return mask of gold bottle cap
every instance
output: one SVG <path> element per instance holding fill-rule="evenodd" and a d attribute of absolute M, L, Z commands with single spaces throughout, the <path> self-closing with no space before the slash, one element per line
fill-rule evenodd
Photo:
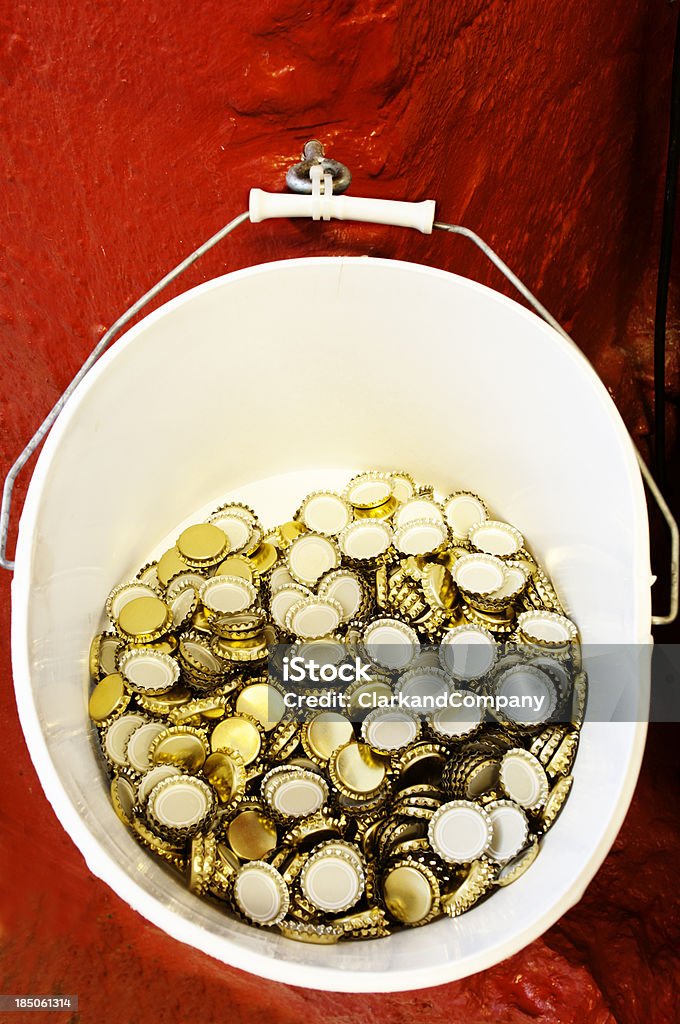
<path fill-rule="evenodd" d="M 545 832 L 552 826 L 559 815 L 570 792 L 573 784 L 573 776 L 568 775 L 559 778 L 551 790 L 543 808 L 540 819 L 541 830 Z"/>
<path fill-rule="evenodd" d="M 478 495 L 467 491 L 459 491 L 446 498 L 442 504 L 445 518 L 454 539 L 460 541 L 466 541 L 472 527 L 486 520 L 488 514 L 486 505 Z"/>
<path fill-rule="evenodd" d="M 267 617 L 263 611 L 259 609 L 250 611 L 211 614 L 210 623 L 212 631 L 215 635 L 223 639 L 234 641 L 249 641 L 260 637 L 267 622 Z"/>
<path fill-rule="evenodd" d="M 148 647 L 127 649 L 119 658 L 119 669 L 130 689 L 137 693 L 155 695 L 167 693 L 179 680 L 180 671 L 178 663 L 170 656 Z"/>
<path fill-rule="evenodd" d="M 102 735 L 102 745 L 103 751 L 108 761 L 115 766 L 123 768 L 130 766 L 127 757 L 127 744 L 130 737 L 135 730 L 147 721 L 143 716 L 133 713 L 127 713 L 117 718 L 106 727 Z"/>
<path fill-rule="evenodd" d="M 150 642 L 159 638 L 172 627 L 172 615 L 170 610 L 163 600 L 156 596 L 143 596 L 134 598 L 124 605 L 117 620 L 117 628 L 125 637 L 137 643 Z"/>
<path fill-rule="evenodd" d="M 211 725 L 216 720 L 223 718 L 226 712 L 226 702 L 223 696 L 217 696 L 213 693 L 207 696 L 190 700 L 179 707 L 171 710 L 168 717 L 172 725 L 186 725 L 198 728 Z"/>
<path fill-rule="evenodd" d="M 356 506 L 352 506 L 355 519 L 374 519 L 387 520 L 391 519 L 394 513 L 399 506 L 399 501 L 393 496 L 384 503 L 376 507 L 369 509 L 363 509 Z"/>
<path fill-rule="evenodd" d="M 469 691 L 453 691 L 448 706 L 437 710 L 429 718 L 429 724 L 432 731 L 437 737 L 447 741 L 459 739 L 470 736 L 480 728 L 484 717 L 484 710 L 477 702 Z M 468 707 L 464 702 L 466 697 L 470 698 Z"/>
<path fill-rule="evenodd" d="M 149 795 L 156 784 L 167 778 L 181 774 L 178 767 L 171 765 L 158 765 L 144 772 L 139 782 L 137 789 L 137 801 L 143 809 L 145 806 Z"/>
<path fill-rule="evenodd" d="M 470 863 L 469 869 L 460 883 L 453 891 L 446 894 L 442 899 L 442 908 L 447 915 L 456 918 L 467 911 L 492 889 L 497 879 L 497 867 L 485 857 Z"/>
<path fill-rule="evenodd" d="M 188 563 L 182 557 L 176 548 L 174 547 L 164 553 L 158 561 L 156 569 L 159 582 L 162 586 L 167 586 L 170 580 L 178 574 L 185 572 L 189 569 Z"/>
<path fill-rule="evenodd" d="M 321 809 L 328 799 L 328 787 L 324 779 L 317 773 L 293 766 L 277 766 L 267 773 L 261 783 L 262 796 L 271 809 L 283 818 L 303 818 L 313 814 Z"/>
<path fill-rule="evenodd" d="M 199 603 L 199 606 L 191 619 L 191 628 L 196 632 L 211 633 L 211 624 L 205 609 Z"/>
<path fill-rule="evenodd" d="M 413 710 L 432 711 L 444 700 L 448 701 L 452 688 L 447 675 L 440 667 L 431 667 L 426 664 L 419 667 L 411 668 L 401 674 L 395 686 L 394 691 L 406 703 L 411 706 Z"/>
<path fill-rule="evenodd" d="M 398 859 L 386 872 L 382 880 L 383 897 L 388 911 L 395 920 L 405 925 L 421 925 L 431 920 L 438 911 L 440 895 L 438 882 L 434 873 L 424 864 L 411 858 Z"/>
<path fill-rule="evenodd" d="M 199 568 L 209 567 L 218 563 L 229 550 L 230 543 L 225 531 L 213 523 L 202 523 L 190 526 L 183 531 L 177 539 L 176 546 L 179 555 L 189 566 Z"/>
<path fill-rule="evenodd" d="M 343 795 L 354 799 L 372 795 L 378 791 L 384 783 L 389 762 L 386 758 L 374 753 L 368 744 L 351 741 L 333 751 L 328 763 L 328 771 L 333 784 Z"/>
<path fill-rule="evenodd" d="M 394 547 L 403 554 L 417 556 L 430 554 L 438 550 L 445 542 L 448 535 L 445 524 L 433 520 L 423 519 L 409 520 L 397 529 L 394 535 Z"/>
<path fill-rule="evenodd" d="M 341 553 L 348 559 L 359 564 L 363 563 L 368 564 L 387 552 L 393 541 L 393 531 L 387 523 L 379 519 L 360 519 L 346 527 L 339 536 L 338 541 Z"/>
<path fill-rule="evenodd" d="M 149 749 L 156 737 L 165 731 L 165 724 L 158 722 L 147 722 L 136 729 L 131 735 L 127 743 L 126 750 L 127 761 L 135 770 L 141 773 L 148 771 L 151 767 L 149 756 Z"/>
<path fill-rule="evenodd" d="M 520 531 L 508 523 L 489 519 L 473 525 L 470 529 L 468 536 L 469 542 L 477 549 L 488 554 L 501 557 L 513 557 L 521 550 L 524 544 L 524 539 Z"/>
<path fill-rule="evenodd" d="M 505 565 L 505 581 L 498 590 L 494 591 L 491 596 L 495 601 L 499 602 L 503 600 L 510 601 L 516 601 L 525 589 L 528 583 L 528 575 L 520 566 L 507 563 Z"/>
<path fill-rule="evenodd" d="M 458 598 L 457 588 L 454 583 L 449 569 L 446 566 L 436 563 L 427 563 L 422 567 L 421 582 L 424 596 L 429 606 L 433 609 L 448 612 L 457 604 Z"/>
<path fill-rule="evenodd" d="M 509 800 L 500 799 L 486 804 L 485 809 L 491 820 L 492 830 L 492 836 L 487 853 L 495 861 L 503 863 L 515 857 L 527 842 L 529 829 L 526 815 L 520 806 Z"/>
<path fill-rule="evenodd" d="M 205 782 L 193 776 L 179 775 L 166 778 L 155 785 L 147 798 L 146 811 L 150 823 L 169 835 L 191 835 L 204 828 L 210 820 L 215 808 L 215 798 L 211 789 Z"/>
<path fill-rule="evenodd" d="M 228 505 L 209 516 L 209 523 L 223 531 L 227 538 L 225 550 L 231 553 L 246 553 L 259 544 L 262 538 L 262 532 L 258 522 L 251 510 L 245 510 L 233 504 Z"/>
<path fill-rule="evenodd" d="M 318 534 L 305 533 L 292 542 L 287 553 L 287 564 L 289 572 L 298 583 L 307 587 L 315 586 L 320 577 L 331 570 L 337 568 L 340 563 L 340 553 L 334 541 Z"/>
<path fill-rule="evenodd" d="M 418 718 L 407 710 L 397 707 L 374 708 L 362 722 L 362 738 L 376 753 L 387 754 L 401 750 L 417 739 L 420 733 L 420 723 Z"/>
<path fill-rule="evenodd" d="M 428 838 L 433 850 L 444 860 L 451 863 L 469 863 L 478 859 L 488 849 L 492 836 L 492 828 L 489 815 L 479 804 L 465 800 L 455 800 L 444 804 L 435 812 L 430 821 L 428 829 Z"/>
<path fill-rule="evenodd" d="M 272 596 L 283 586 L 291 584 L 297 586 L 286 565 L 282 564 L 273 569 L 269 578 L 269 586 Z"/>
<path fill-rule="evenodd" d="M 210 888 L 215 876 L 217 865 L 216 839 L 212 832 L 205 835 L 197 835 L 192 838 L 190 853 L 187 866 L 188 872 L 187 882 L 190 890 L 200 895 L 204 895 Z"/>
<path fill-rule="evenodd" d="M 215 576 L 223 575 L 239 577 L 249 583 L 253 583 L 254 570 L 250 560 L 246 555 L 231 555 L 221 562 L 215 571 Z"/>
<path fill-rule="evenodd" d="M 376 664 L 391 670 L 406 670 L 420 651 L 420 643 L 416 631 L 397 618 L 383 618 L 375 620 L 364 629 L 363 644 L 369 658 Z"/>
<path fill-rule="evenodd" d="M 329 537 L 336 536 L 351 522 L 353 513 L 350 504 L 339 495 L 331 491 L 317 491 L 308 495 L 300 508 L 298 515 L 310 532 Z"/>
<path fill-rule="evenodd" d="M 213 752 L 232 749 L 237 751 L 243 759 L 245 765 L 253 764 L 259 756 L 263 743 L 263 731 L 259 722 L 252 716 L 240 713 L 224 719 L 217 724 L 213 730 L 210 739 L 211 748 Z"/>
<path fill-rule="evenodd" d="M 277 563 L 279 556 L 279 552 L 275 545 L 263 540 L 249 556 L 249 561 L 257 577 L 262 577 L 272 569 Z"/>
<path fill-rule="evenodd" d="M 164 764 L 170 764 L 191 772 L 200 770 L 208 754 L 208 747 L 204 732 L 191 727 L 178 725 L 168 727 L 152 741 L 149 751 L 149 760 L 153 765 Z"/>
<path fill-rule="evenodd" d="M 504 791 L 509 798 L 526 810 L 535 810 L 541 807 L 545 803 L 549 790 L 549 783 L 544 769 L 539 760 L 527 750 L 522 748 L 513 748 L 504 754 L 500 769 L 500 781 Z"/>
<path fill-rule="evenodd" d="M 414 496 L 416 492 L 416 485 L 412 476 L 405 472 L 400 472 L 389 473 L 392 486 L 392 491 L 394 496 L 399 503 L 404 503 Z"/>
<path fill-rule="evenodd" d="M 277 686 L 264 682 L 257 682 L 246 686 L 240 691 L 236 700 L 235 709 L 238 714 L 245 714 L 257 720 L 265 732 L 269 732 L 277 726 L 283 718 L 285 713 L 284 696 Z"/>
<path fill-rule="evenodd" d="M 453 580 L 462 592 L 477 597 L 488 596 L 501 589 L 506 580 L 506 570 L 503 562 L 495 556 L 476 552 L 461 556 L 454 564 L 451 570 Z"/>
<path fill-rule="evenodd" d="M 257 590 L 251 583 L 239 576 L 218 575 L 210 578 L 203 583 L 199 595 L 201 602 L 210 612 L 219 613 L 237 613 L 246 611 L 253 606 L 257 599 Z"/>
<path fill-rule="evenodd" d="M 188 687 L 183 683 L 177 683 L 172 689 L 161 695 L 137 694 L 136 701 L 143 709 L 153 715 L 166 716 L 170 714 L 173 709 L 180 707 L 189 701 L 191 697 Z"/>
<path fill-rule="evenodd" d="M 339 913 L 349 909 L 357 903 L 364 891 L 365 877 L 363 859 L 358 848 L 349 843 L 331 840 L 316 847 L 306 861 L 300 874 L 300 884 L 303 895 L 314 907 L 327 913 Z"/>
<path fill-rule="evenodd" d="M 159 594 L 154 588 L 137 580 L 126 582 L 115 587 L 108 596 L 106 603 L 106 612 L 112 624 L 116 625 L 123 608 L 132 601 L 138 598 L 147 597 L 158 598 Z"/>
<path fill-rule="evenodd" d="M 509 720 L 513 724 L 526 727 L 534 727 L 545 723 L 550 720 L 557 706 L 557 692 L 554 682 L 548 673 L 537 667 L 525 664 L 516 664 L 502 671 L 494 680 L 493 691 L 496 699 L 504 698 L 509 705 L 496 711 L 496 715 L 503 720 Z"/>
<path fill-rule="evenodd" d="M 189 668 L 208 676 L 213 676 L 218 679 L 224 674 L 225 668 L 223 661 L 214 653 L 209 645 L 210 641 L 203 635 L 194 631 L 187 631 L 181 637 L 179 645 L 179 657 Z"/>
<path fill-rule="evenodd" d="M 282 584 L 272 596 L 270 602 L 270 612 L 274 621 L 280 628 L 284 629 L 286 624 L 286 618 L 291 608 L 304 598 L 313 598 L 313 593 L 308 588 L 294 582 L 289 584 Z"/>
<path fill-rule="evenodd" d="M 124 712 L 130 703 L 131 697 L 125 686 L 123 676 L 119 673 L 113 673 L 100 680 L 91 693 L 88 705 L 89 714 L 92 721 L 99 725 L 119 716 Z"/>
<path fill-rule="evenodd" d="M 511 884 L 524 874 L 535 860 L 540 850 L 540 845 L 537 837 L 533 836 L 528 847 L 520 852 L 516 857 L 501 866 L 498 873 L 497 882 L 500 887 L 504 887 Z"/>
<path fill-rule="evenodd" d="M 557 613 L 546 611 L 528 611 L 522 613 L 518 616 L 517 623 L 521 635 L 528 643 L 547 648 L 560 649 L 576 641 L 578 634 L 575 624 L 565 616 Z"/>
<path fill-rule="evenodd" d="M 393 693 L 389 679 L 376 675 L 369 681 L 359 679 L 345 689 L 348 713 L 353 721 L 360 721 L 372 710 L 390 701 Z"/>
<path fill-rule="evenodd" d="M 324 945 L 336 944 L 344 934 L 344 930 L 340 925 L 330 924 L 318 924 L 311 922 L 297 921 L 288 919 L 278 925 L 280 934 L 286 938 L 296 941 L 313 944 Z"/>
<path fill-rule="evenodd" d="M 346 716 L 338 712 L 328 711 L 323 711 L 314 715 L 302 724 L 301 731 L 301 742 L 307 756 L 316 764 L 323 767 L 335 751 L 352 740 L 354 735 L 352 723 Z"/>
<path fill-rule="evenodd" d="M 389 474 L 369 471 L 355 476 L 346 487 L 344 494 L 345 499 L 353 506 L 358 509 L 367 510 L 375 509 L 389 501 L 393 494 L 393 485 Z"/>
<path fill-rule="evenodd" d="M 131 826 L 134 816 L 134 808 L 137 802 L 137 796 L 132 782 L 122 774 L 116 774 L 111 781 L 110 792 L 113 806 L 116 813 L 119 818 L 127 827 Z"/>
<path fill-rule="evenodd" d="M 233 749 L 223 749 L 210 754 L 203 765 L 203 775 L 215 791 L 221 804 L 230 804 L 244 794 L 247 781 L 247 775 L 243 758 L 239 752 Z"/>
<path fill-rule="evenodd" d="M 287 914 L 290 902 L 288 887 L 279 872 L 265 861 L 252 861 L 240 867 L 234 882 L 234 899 L 241 913 L 250 920 L 263 925 L 273 925 L 283 920 Z"/>
<path fill-rule="evenodd" d="M 152 587 L 157 590 L 159 586 L 159 581 L 157 571 L 157 561 L 151 561 L 143 566 L 136 575 L 137 580 Z"/>
<path fill-rule="evenodd" d="M 411 523 L 420 521 L 435 522 L 441 525 L 445 524 L 444 514 L 439 503 L 428 497 L 415 496 L 401 505 L 395 516 L 395 525 L 398 530 Z M 443 535 L 446 536 L 446 530 Z"/>
<path fill-rule="evenodd" d="M 331 571 L 320 580 L 317 589 L 318 597 L 329 598 L 339 604 L 342 610 L 342 621 L 346 622 L 360 615 L 367 603 L 367 594 L 366 589 L 360 577 L 350 570 L 341 568 Z"/>
<path fill-rule="evenodd" d="M 118 653 L 124 645 L 120 637 L 116 634 L 108 632 L 100 634 L 98 647 L 99 669 L 99 675 L 106 675 L 115 674 L 117 670 L 116 666 Z"/>
<path fill-rule="evenodd" d="M 330 598 L 312 596 L 308 598 L 302 598 L 291 607 L 286 615 L 285 624 L 287 631 L 305 640 L 321 639 L 333 633 L 339 626 L 343 618 L 343 609 L 338 602 Z"/>
<path fill-rule="evenodd" d="M 277 641 L 276 633 L 270 626 L 266 626 L 261 632 L 249 639 L 234 640 L 215 636 L 211 643 L 211 650 L 224 662 L 234 662 L 246 664 L 262 661 L 268 658 L 271 648 Z"/>
<path fill-rule="evenodd" d="M 227 831 L 228 842 L 232 850 L 240 859 L 250 861 L 259 860 L 267 855 L 276 848 L 278 839 L 276 824 L 261 808 L 254 806 L 238 812 L 230 821 Z"/>
<path fill-rule="evenodd" d="M 471 680 L 485 676 L 494 666 L 498 651 L 497 644 L 491 633 L 485 628 L 471 624 L 467 624 L 452 628 L 443 636 L 440 645 L 439 654 L 443 669 L 458 679 Z"/>

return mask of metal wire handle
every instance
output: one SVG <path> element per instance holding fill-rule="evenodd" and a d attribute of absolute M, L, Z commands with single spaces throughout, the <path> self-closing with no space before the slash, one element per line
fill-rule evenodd
<path fill-rule="evenodd" d="M 13 487 L 18 474 L 39 446 L 77 386 L 104 351 L 133 318 L 174 281 L 199 259 L 249 218 L 247 210 L 233 219 L 175 267 L 133 304 L 104 334 L 90 355 L 14 463 L 5 478 L 0 509 L 0 566 L 11 571 L 16 564 L 7 558 L 7 549 Z M 653 625 L 666 625 L 672 623 L 678 615 L 678 593 L 680 573 L 680 536 L 676 520 L 636 445 L 632 441 L 643 478 L 669 528 L 671 539 L 670 574 L 670 605 L 667 615 L 652 616 Z M 435 221 L 434 228 L 462 236 L 472 242 L 515 288 L 538 315 L 571 344 L 576 344 L 560 324 L 487 243 L 473 231 L 462 226 Z"/>

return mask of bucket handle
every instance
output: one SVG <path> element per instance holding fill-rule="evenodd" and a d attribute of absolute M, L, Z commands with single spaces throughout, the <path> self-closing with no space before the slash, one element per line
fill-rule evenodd
<path fill-rule="evenodd" d="M 73 392 L 100 356 L 132 319 L 185 271 L 244 222 L 257 219 L 246 211 L 234 218 L 176 266 L 121 315 L 104 334 L 78 372 L 11 467 L 4 481 L 0 514 L 0 567 L 12 571 L 16 563 L 7 557 L 7 550 L 13 488 L 18 475 L 45 437 Z M 634 442 L 632 441 L 642 476 L 669 529 L 671 540 L 669 610 L 667 614 L 652 616 L 652 624 L 659 626 L 671 624 L 678 616 L 678 595 L 680 572 L 680 539 L 677 523 L 652 474 Z M 462 236 L 472 242 L 514 287 L 537 314 L 568 342 L 575 344 L 566 331 L 488 244 L 474 232 L 463 226 L 434 221 L 429 231 L 419 224 L 411 223 L 407 225 L 401 219 L 401 226 L 418 227 L 427 234 L 434 228 Z M 288 215 L 284 211 L 277 216 Z M 429 205 L 428 214 L 434 207 Z M 373 200 L 376 206 L 381 202 Z"/>

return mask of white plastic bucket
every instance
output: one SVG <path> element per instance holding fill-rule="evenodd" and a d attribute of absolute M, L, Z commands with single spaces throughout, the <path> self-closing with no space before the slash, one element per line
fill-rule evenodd
<path fill-rule="evenodd" d="M 643 488 L 631 441 L 605 388 L 577 349 L 522 306 L 469 280 L 423 266 L 368 258 L 313 258 L 274 263 L 227 275 L 181 295 L 140 322 L 97 363 L 68 402 L 39 455 L 21 520 L 13 586 L 12 651 L 18 706 L 30 751 L 48 798 L 94 874 L 105 880 L 126 902 L 171 935 L 239 968 L 288 983 L 330 990 L 373 991 L 419 988 L 457 979 L 495 964 L 539 935 L 579 899 L 615 839 L 636 783 L 645 735 L 644 722 L 585 722 L 571 797 L 527 874 L 467 914 L 379 940 L 324 946 L 302 944 L 247 926 L 193 895 L 130 837 L 110 806 L 108 789 L 87 715 L 88 651 L 108 591 L 174 537 L 179 526 L 232 493 L 255 506 L 269 523 L 289 517 L 307 488 L 339 484 L 360 467 L 405 469 L 449 492 L 462 485 L 488 497 L 494 513 L 518 525 L 548 569 L 587 643 L 649 644 L 650 612 L 648 526 Z M 617 699 L 636 705 L 647 693 L 649 665 L 644 655 L 638 668 L 624 658 Z"/>

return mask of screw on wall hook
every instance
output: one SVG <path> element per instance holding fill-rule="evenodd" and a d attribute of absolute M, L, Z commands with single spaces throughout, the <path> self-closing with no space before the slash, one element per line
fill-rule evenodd
<path fill-rule="evenodd" d="M 351 174 L 349 170 L 344 164 L 326 157 L 322 143 L 315 139 L 311 139 L 305 144 L 302 155 L 302 160 L 289 168 L 286 174 L 286 184 L 291 191 L 301 194 L 311 194 L 313 187 L 311 172 L 312 167 L 320 166 L 324 174 L 331 174 L 334 194 L 340 194 L 346 191 L 351 182 Z"/>

